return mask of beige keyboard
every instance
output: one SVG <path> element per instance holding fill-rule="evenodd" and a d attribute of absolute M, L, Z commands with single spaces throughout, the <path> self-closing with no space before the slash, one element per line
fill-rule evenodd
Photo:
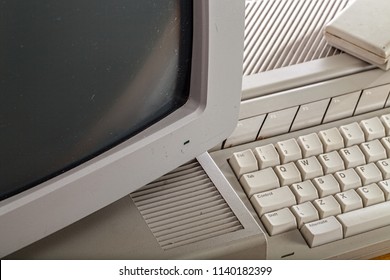
<path fill-rule="evenodd" d="M 390 113 L 379 117 L 374 117 L 338 127 L 333 127 L 305 135 L 233 153 L 228 161 L 247 196 L 269 235 L 273 236 L 298 229 L 310 247 L 315 247 L 338 240 L 385 226 L 390 225 Z"/>

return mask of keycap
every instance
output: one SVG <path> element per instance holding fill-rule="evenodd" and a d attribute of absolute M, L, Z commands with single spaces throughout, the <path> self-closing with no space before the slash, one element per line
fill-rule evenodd
<path fill-rule="evenodd" d="M 264 214 L 261 218 L 261 220 L 266 228 L 270 236 L 278 234 L 298 228 L 297 227 L 297 223 L 295 217 L 288 208 L 285 208 L 272 212 Z"/>
<path fill-rule="evenodd" d="M 279 153 L 281 160 L 282 163 L 288 163 L 302 158 L 302 153 L 300 148 L 296 140 L 292 138 L 284 141 L 277 142 L 276 146 L 275 146 L 277 150 Z"/>
<path fill-rule="evenodd" d="M 368 141 L 380 138 L 385 136 L 385 129 L 382 123 L 378 117 L 375 117 L 370 119 L 364 120 L 360 122 L 360 125 L 365 135 L 366 141 Z"/>
<path fill-rule="evenodd" d="M 314 221 L 318 220 L 319 218 L 318 212 L 311 202 L 307 201 L 307 202 L 301 204 L 295 205 L 291 207 L 291 211 L 294 215 L 296 218 L 298 226 L 298 228 L 300 228 L 305 224 Z"/>
<path fill-rule="evenodd" d="M 314 133 L 307 135 L 298 137 L 297 141 L 299 145 L 300 146 L 304 157 L 309 157 L 318 155 L 323 153 L 323 145 L 318 136 L 316 133 Z"/>
<path fill-rule="evenodd" d="M 355 189 L 362 186 L 362 182 L 361 179 L 354 169 L 349 169 L 345 170 L 334 173 L 334 176 L 339 183 L 340 185 L 341 190 L 344 191 L 351 189 Z"/>
<path fill-rule="evenodd" d="M 325 153 L 326 152 L 330 152 L 344 147 L 344 141 L 338 129 L 336 127 L 325 130 L 319 132 L 319 137 L 323 144 Z"/>
<path fill-rule="evenodd" d="M 383 146 L 386 150 L 386 151 L 390 158 L 390 137 L 382 137 L 384 138 L 380 138 L 382 139 L 380 140 Z"/>
<path fill-rule="evenodd" d="M 272 168 L 266 168 L 266 169 L 245 174 L 242 175 L 240 182 L 246 193 L 249 198 L 256 193 L 264 192 L 265 191 L 276 188 L 280 186 L 278 178 Z"/>
<path fill-rule="evenodd" d="M 246 173 L 252 172 L 258 170 L 258 166 L 257 161 L 252 151 L 252 150 L 249 149 L 244 151 L 233 153 L 233 154 L 230 159 L 229 162 L 234 172 L 239 179 L 244 173 Z"/>
<path fill-rule="evenodd" d="M 345 169 L 344 164 L 344 162 L 337 151 L 332 151 L 332 152 L 319 155 L 318 157 L 319 161 L 323 167 L 324 172 L 325 174 L 332 173 Z"/>
<path fill-rule="evenodd" d="M 385 105 L 389 92 L 389 85 L 381 85 L 383 86 L 379 86 L 367 89 L 364 89 L 362 93 L 355 111 L 355 114 L 361 114 L 379 109 L 382 109 Z"/>
<path fill-rule="evenodd" d="M 318 211 L 320 218 L 325 218 L 327 217 L 336 215 L 341 213 L 341 209 L 340 205 L 333 196 L 328 196 L 326 197 L 320 198 L 313 201 L 313 204 Z"/>
<path fill-rule="evenodd" d="M 357 167 L 357 166 L 366 164 L 366 160 L 365 156 L 359 147 L 355 145 L 350 147 L 341 149 L 339 153 L 342 159 L 344 160 L 345 168 L 352 168 Z"/>
<path fill-rule="evenodd" d="M 278 166 L 275 167 L 275 172 L 279 178 L 281 187 L 282 186 L 289 185 L 302 181 L 300 172 L 299 171 L 296 166 L 293 162 L 291 162 L 286 164 Z"/>
<path fill-rule="evenodd" d="M 383 180 L 385 181 L 380 181 L 378 184 L 378 185 L 381 189 L 383 192 L 385 196 L 385 200 L 390 200 L 390 180 Z"/>
<path fill-rule="evenodd" d="M 365 207 L 379 203 L 384 202 L 385 200 L 384 194 L 381 189 L 380 189 L 376 183 L 372 183 L 372 184 L 358 188 L 356 191 L 361 197 L 362 198 L 364 207 Z"/>
<path fill-rule="evenodd" d="M 315 187 L 316 187 L 320 197 L 322 197 L 335 194 L 336 193 L 340 192 L 340 187 L 338 182 L 331 173 L 327 175 L 316 178 L 315 177 L 312 181 Z"/>
<path fill-rule="evenodd" d="M 362 208 L 363 207 L 363 203 L 361 197 L 357 194 L 355 190 L 351 189 L 349 190 L 344 192 L 338 193 L 334 196 L 340 205 L 343 213 Z"/>
<path fill-rule="evenodd" d="M 331 216 L 320 220 L 305 224 L 301 229 L 301 233 L 310 247 L 315 247 L 338 240 L 343 238 L 343 230 L 342 226 L 338 220 L 333 216 Z"/>
<path fill-rule="evenodd" d="M 278 153 L 275 148 L 273 144 L 268 144 L 270 145 L 267 145 L 255 148 L 254 153 L 257 159 L 259 164 L 259 168 L 262 169 L 269 167 L 272 167 L 280 164 L 279 154 Z"/>
<path fill-rule="evenodd" d="M 362 233 L 376 229 L 381 227 L 390 225 L 390 201 L 382 203 L 338 215 L 337 218 L 343 226 L 344 237 L 347 237 Z"/>
<path fill-rule="evenodd" d="M 291 185 L 291 189 L 295 196 L 297 201 L 299 204 L 304 203 L 304 202 L 313 200 L 319 197 L 318 195 L 318 191 L 310 180 L 309 180 L 297 183 Z"/>
<path fill-rule="evenodd" d="M 368 142 L 362 143 L 360 146 L 361 149 L 366 158 L 367 163 L 374 162 L 379 160 L 384 159 L 387 157 L 386 150 L 378 139 Z"/>
<path fill-rule="evenodd" d="M 256 194 L 252 196 L 250 200 L 253 206 L 260 217 L 264 214 L 270 212 L 281 209 L 285 207 L 289 207 L 296 204 L 296 200 L 295 197 L 291 191 L 287 186 L 286 186 L 272 190 Z"/>
<path fill-rule="evenodd" d="M 360 177 L 363 185 L 367 185 L 373 183 L 383 180 L 382 173 L 374 163 L 369 163 L 369 164 L 357 167 L 355 169 L 357 173 Z"/>
<path fill-rule="evenodd" d="M 348 147 L 365 142 L 365 137 L 363 132 L 361 128 L 358 123 L 355 122 L 350 124 L 341 126 L 340 128 L 340 132 L 344 140 L 346 147 Z"/>
<path fill-rule="evenodd" d="M 388 114 L 381 116 L 381 120 L 383 125 L 384 125 L 386 133 L 386 135 L 390 135 L 390 114 Z"/>
<path fill-rule="evenodd" d="M 382 173 L 383 179 L 390 179 L 390 159 L 386 159 L 382 160 L 379 160 L 376 164 L 379 169 Z"/>
<path fill-rule="evenodd" d="M 318 162 L 317 158 L 313 156 L 308 158 L 297 160 L 296 164 L 298 168 L 301 173 L 302 180 L 306 180 L 314 178 L 320 176 L 324 174 L 323 171 L 321 164 Z"/>

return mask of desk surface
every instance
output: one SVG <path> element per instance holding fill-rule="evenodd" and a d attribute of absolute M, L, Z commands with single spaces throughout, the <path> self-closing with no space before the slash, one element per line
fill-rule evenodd
<path fill-rule="evenodd" d="M 380 256 L 376 258 L 373 259 L 375 260 L 390 260 L 390 254 L 385 254 L 387 255 Z"/>

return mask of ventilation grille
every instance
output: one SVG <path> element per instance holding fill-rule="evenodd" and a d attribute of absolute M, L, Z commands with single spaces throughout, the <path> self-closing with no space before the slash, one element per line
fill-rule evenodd
<path fill-rule="evenodd" d="M 339 12 L 347 5 L 350 0 L 247 0 L 246 5 L 245 33 L 244 52 L 244 75 L 249 75 L 271 70 L 339 54 L 342 52 L 327 44 L 322 33 L 323 27 Z"/>
<path fill-rule="evenodd" d="M 166 250 L 189 244 L 242 229 L 243 227 L 220 194 L 203 169 L 197 161 L 193 161 L 184 165 L 162 177 L 138 191 L 131 194 L 132 199 L 137 207 L 162 248 Z"/>

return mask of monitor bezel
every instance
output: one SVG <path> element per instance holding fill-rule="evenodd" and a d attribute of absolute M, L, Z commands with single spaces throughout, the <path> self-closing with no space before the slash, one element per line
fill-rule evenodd
<path fill-rule="evenodd" d="M 0 256 L 5 256 L 69 225 L 125 196 L 223 141 L 236 127 L 241 96 L 242 58 L 244 25 L 244 1 L 230 0 L 194 0 L 194 27 L 191 81 L 189 99 L 186 104 L 158 122 L 133 137 L 102 154 L 58 176 L 21 193 L 0 202 L 0 237 L 1 241 Z"/>

